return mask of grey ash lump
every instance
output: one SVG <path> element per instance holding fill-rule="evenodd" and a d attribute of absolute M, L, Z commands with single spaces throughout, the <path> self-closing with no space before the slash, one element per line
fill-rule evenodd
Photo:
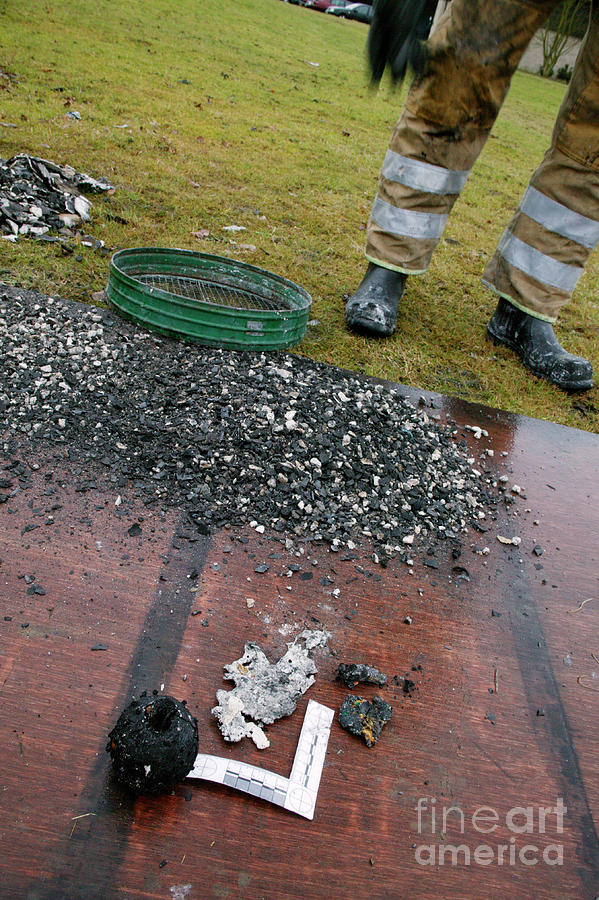
<path fill-rule="evenodd" d="M 448 426 L 436 423 L 388 387 L 291 354 L 224 351 L 171 340 L 128 324 L 109 311 L 0 285 L 0 345 L 3 363 L 0 378 L 0 404 L 5 452 L 15 452 L 23 442 L 34 450 L 52 449 L 72 461 L 74 473 L 109 487 L 130 484 L 149 502 L 186 508 L 200 529 L 252 524 L 308 539 L 322 539 L 336 546 L 367 537 L 384 553 L 412 553 L 411 543 L 436 537 L 454 540 L 493 509 L 491 480 L 473 467 L 473 460 Z"/>

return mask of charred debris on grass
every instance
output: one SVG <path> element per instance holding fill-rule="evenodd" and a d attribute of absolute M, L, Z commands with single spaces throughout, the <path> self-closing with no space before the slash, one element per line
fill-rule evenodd
<path fill-rule="evenodd" d="M 46 241 L 58 242 L 66 246 L 80 230 L 83 224 L 89 221 L 92 204 L 85 194 L 114 193 L 114 186 L 104 179 L 96 179 L 67 165 L 60 166 L 48 160 L 24 154 L 18 154 L 7 160 L 0 159 L 0 234 L 5 240 L 14 241 L 27 236 Z M 104 242 L 89 234 L 79 234 L 80 244 L 96 249 L 104 248 Z"/>
<path fill-rule="evenodd" d="M 232 352 L 170 340 L 126 323 L 110 311 L 0 285 L 0 347 L 3 363 L 0 379 L 0 413 L 4 422 L 3 448 L 6 455 L 16 455 L 21 444 L 34 452 L 51 452 L 69 460 L 75 483 L 118 491 L 130 485 L 149 504 L 184 507 L 200 531 L 247 524 L 305 540 L 324 541 L 334 550 L 353 547 L 364 538 L 375 546 L 374 560 L 383 564 L 395 554 L 409 562 L 417 543 L 427 547 L 442 541 L 455 553 L 467 529 L 485 531 L 499 496 L 492 475 L 478 465 L 456 427 L 431 420 L 424 408 L 417 409 L 392 388 L 286 353 Z"/>

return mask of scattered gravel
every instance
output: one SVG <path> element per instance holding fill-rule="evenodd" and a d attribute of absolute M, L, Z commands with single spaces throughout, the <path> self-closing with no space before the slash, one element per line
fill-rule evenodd
<path fill-rule="evenodd" d="M 0 285 L 0 347 L 3 363 L 0 378 L 0 406 L 5 454 L 17 454 L 21 445 L 32 449 L 57 448 L 71 463 L 74 480 L 114 489 L 115 503 L 129 483 L 149 502 L 186 508 L 200 530 L 231 525 L 251 525 L 262 534 L 265 528 L 308 539 L 329 541 L 333 550 L 367 536 L 383 556 L 401 552 L 407 560 L 415 542 L 427 536 L 454 541 L 474 523 L 479 529 L 495 503 L 490 478 L 479 471 L 455 428 L 434 422 L 390 388 L 293 355 L 281 353 L 231 352 L 166 339 L 128 324 L 109 311 Z"/>

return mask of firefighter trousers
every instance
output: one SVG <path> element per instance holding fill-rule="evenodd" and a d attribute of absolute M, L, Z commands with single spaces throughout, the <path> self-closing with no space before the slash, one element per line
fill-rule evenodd
<path fill-rule="evenodd" d="M 512 76 L 530 40 L 557 4 L 558 0 L 453 0 L 429 38 L 430 60 L 423 75 L 414 80 L 385 157 L 367 230 L 366 256 L 372 263 L 409 274 L 422 274 L 427 269 L 433 251 L 441 237 L 450 212 L 486 140 L 507 93 Z M 599 0 L 593 0 L 588 31 L 581 47 L 567 92 L 558 114 L 549 149 L 533 176 L 483 275 L 483 284 L 524 311 L 553 323 L 561 306 L 568 302 L 590 254 L 599 241 Z"/>

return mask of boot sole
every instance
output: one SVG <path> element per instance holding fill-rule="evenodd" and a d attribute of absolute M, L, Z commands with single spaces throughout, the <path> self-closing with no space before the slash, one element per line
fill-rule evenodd
<path fill-rule="evenodd" d="M 350 321 L 346 319 L 346 322 L 349 328 L 358 333 L 376 337 L 387 337 L 392 335 L 396 329 L 395 322 L 391 328 L 384 328 L 368 319 L 356 317 Z"/>
<path fill-rule="evenodd" d="M 517 345 L 509 339 L 499 335 L 492 331 L 489 323 L 486 330 L 487 336 L 495 345 L 506 346 L 517 354 L 524 366 L 536 376 L 564 390 L 574 392 L 592 389 L 594 383 L 592 378 L 584 381 L 572 382 L 560 382 L 553 380 L 523 357 Z"/>

